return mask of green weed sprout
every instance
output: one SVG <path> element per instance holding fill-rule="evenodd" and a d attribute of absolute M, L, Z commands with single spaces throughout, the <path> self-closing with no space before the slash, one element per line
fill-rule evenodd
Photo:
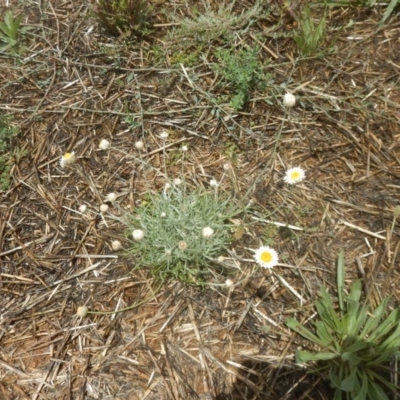
<path fill-rule="evenodd" d="M 189 190 L 184 183 L 175 180 L 175 184 L 167 183 L 162 193 L 148 194 L 143 205 L 138 208 L 136 214 L 127 218 L 124 223 L 129 227 L 128 236 L 133 240 L 128 254 L 134 255 L 138 266 L 149 268 L 152 274 L 158 281 L 163 282 L 172 278 L 191 284 L 203 284 L 206 278 L 213 274 L 221 266 L 216 261 L 223 253 L 232 239 L 232 225 L 228 220 L 241 212 L 234 199 L 219 194 L 217 187 L 210 193 L 204 188 Z"/>
<path fill-rule="evenodd" d="M 12 121 L 13 119 L 11 115 L 0 114 L 0 154 L 4 152 L 8 149 L 9 145 L 9 141 L 14 137 L 18 135 L 19 131 L 17 127 L 12 125 Z"/>
<path fill-rule="evenodd" d="M 0 190 L 7 190 L 10 184 L 10 174 L 14 157 L 15 158 L 19 158 L 24 153 L 17 149 L 14 153 L 8 151 L 10 144 L 11 139 L 20 133 L 18 128 L 12 125 L 12 115 L 0 115 Z"/>
<path fill-rule="evenodd" d="M 114 36 L 130 36 L 131 34 L 142 35 L 146 30 L 151 10 L 148 0 L 98 0 L 95 10 L 95 14 L 101 25 L 108 33 Z"/>
<path fill-rule="evenodd" d="M 220 49 L 215 53 L 219 59 L 220 63 L 212 65 L 213 69 L 223 77 L 234 89 L 235 93 L 231 101 L 231 105 L 236 111 L 242 108 L 253 90 L 258 87 L 262 87 L 262 83 L 266 81 L 267 77 L 262 70 L 262 66 L 258 59 L 259 49 L 255 47 L 254 48 L 242 49 L 234 53 L 230 50 Z"/>
<path fill-rule="evenodd" d="M 330 382 L 335 391 L 333 400 L 341 400 L 344 392 L 346 400 L 388 400 L 384 387 L 395 392 L 398 388 L 387 380 L 388 371 L 385 365 L 395 357 L 400 355 L 399 349 L 400 343 L 400 309 L 395 309 L 384 319 L 389 298 L 385 298 L 371 314 L 368 306 L 360 301 L 362 292 L 362 286 L 361 281 L 354 282 L 347 296 L 344 291 L 344 251 L 339 254 L 337 269 L 337 284 L 339 304 L 339 311 L 335 310 L 332 300 L 324 286 L 320 291 L 320 297 L 315 303 L 318 317 L 314 325 L 315 334 L 305 327 L 293 318 L 288 318 L 285 322 L 288 327 L 319 347 L 319 351 L 311 352 L 303 350 L 298 350 L 295 355 L 297 363 L 315 362 L 323 369 L 328 369 Z"/>
<path fill-rule="evenodd" d="M 18 43 L 18 36 L 20 24 L 22 19 L 22 15 L 18 16 L 19 17 L 14 18 L 13 12 L 11 10 L 7 10 L 4 16 L 4 22 L 0 22 L 0 40 L 4 42 L 3 49 L 14 48 Z"/>
<path fill-rule="evenodd" d="M 300 22 L 301 34 L 294 36 L 295 41 L 299 49 L 303 55 L 307 56 L 315 54 L 322 43 L 325 37 L 326 16 L 325 13 L 316 26 L 311 15 L 311 11 L 309 6 L 305 5 L 303 9 L 303 13 Z"/>

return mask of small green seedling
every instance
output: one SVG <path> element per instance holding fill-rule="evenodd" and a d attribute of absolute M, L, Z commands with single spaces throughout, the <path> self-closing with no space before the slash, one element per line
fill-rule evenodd
<path fill-rule="evenodd" d="M 18 17 L 14 18 L 13 12 L 11 10 L 7 10 L 4 16 L 4 22 L 0 22 L 0 40 L 4 42 L 4 45 L 0 47 L 4 50 L 11 48 L 16 47 L 18 43 L 18 39 L 19 29 L 23 16 L 19 15 Z"/>
<path fill-rule="evenodd" d="M 262 65 L 258 59 L 259 49 L 255 47 L 235 51 L 232 49 L 221 49 L 216 52 L 219 62 L 212 66 L 215 71 L 222 76 L 227 83 L 233 88 L 235 93 L 230 102 L 231 106 L 236 110 L 241 109 L 248 99 L 253 90 L 257 88 L 261 88 L 269 76 L 265 75 L 262 69 Z"/>
<path fill-rule="evenodd" d="M 320 298 L 314 303 L 317 310 L 317 320 L 314 324 L 313 332 L 293 318 L 288 318 L 285 322 L 287 326 L 318 347 L 319 351 L 296 350 L 296 363 L 316 362 L 320 370 L 328 369 L 328 377 L 335 392 L 333 400 L 342 400 L 344 394 L 346 400 L 389 400 L 385 390 L 396 392 L 398 388 L 388 380 L 388 363 L 400 355 L 400 309 L 395 309 L 385 318 L 389 298 L 386 298 L 371 312 L 365 302 L 361 302 L 362 290 L 362 284 L 359 280 L 353 283 L 347 296 L 344 290 L 344 251 L 339 254 L 337 270 L 337 285 L 339 304 L 339 309 L 335 310 L 334 304 L 325 287 L 320 289 Z"/>
<path fill-rule="evenodd" d="M 98 0 L 94 13 L 102 27 L 110 34 L 114 36 L 125 37 L 133 35 L 142 35 L 147 32 L 148 22 L 152 8 L 150 4 L 149 0 Z"/>
<path fill-rule="evenodd" d="M 303 9 L 303 13 L 300 22 L 301 34 L 294 36 L 295 41 L 299 49 L 303 55 L 308 56 L 313 55 L 317 52 L 321 45 L 325 37 L 326 15 L 324 14 L 321 18 L 318 24 L 316 25 L 311 15 L 311 11 L 309 6 L 305 5 Z"/>
<path fill-rule="evenodd" d="M 16 136 L 19 132 L 18 128 L 12 125 L 12 116 L 8 115 L 0 115 L 0 190 L 7 190 L 9 187 L 11 178 L 10 175 L 11 170 L 14 160 L 18 160 L 23 154 L 20 150 L 16 150 L 14 153 L 8 151 L 10 144 L 11 139 Z"/>

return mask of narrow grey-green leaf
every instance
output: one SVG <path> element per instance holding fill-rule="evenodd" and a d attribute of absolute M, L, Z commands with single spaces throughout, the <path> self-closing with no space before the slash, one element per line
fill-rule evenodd
<path fill-rule="evenodd" d="M 295 319 L 290 317 L 285 320 L 285 323 L 288 327 L 307 339 L 313 342 L 322 346 L 326 345 L 325 344 L 323 340 L 319 338 L 315 335 L 312 332 L 302 325 Z"/>
<path fill-rule="evenodd" d="M 296 362 L 300 363 L 304 363 L 312 361 L 323 361 L 333 359 L 338 357 L 339 356 L 335 353 L 329 352 L 319 352 L 314 354 L 303 350 L 296 350 L 295 354 L 296 360 Z"/>
<path fill-rule="evenodd" d="M 369 333 L 377 327 L 380 322 L 381 319 L 385 312 L 389 298 L 385 298 L 376 308 L 369 317 L 363 328 L 362 332 L 360 334 L 360 338 L 364 338 L 365 336 L 369 335 Z"/>

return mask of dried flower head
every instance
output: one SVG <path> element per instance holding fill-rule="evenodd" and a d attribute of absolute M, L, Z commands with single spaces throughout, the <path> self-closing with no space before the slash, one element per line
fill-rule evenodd
<path fill-rule="evenodd" d="M 115 193 L 111 192 L 112 193 L 107 194 L 107 201 L 112 202 L 113 202 L 117 199 L 117 195 Z"/>
<path fill-rule="evenodd" d="M 161 131 L 160 137 L 162 140 L 166 140 L 167 139 L 169 135 L 168 132 L 164 131 L 162 133 Z"/>
<path fill-rule="evenodd" d="M 182 180 L 179 178 L 175 178 L 173 181 L 174 185 L 179 186 L 181 183 L 182 185 Z"/>
<path fill-rule="evenodd" d="M 66 153 L 62 156 L 60 160 L 60 164 L 61 168 L 63 168 L 67 165 L 69 165 L 75 163 L 76 161 L 75 153 L 73 152 L 69 153 Z"/>
<path fill-rule="evenodd" d="M 302 168 L 298 167 L 287 169 L 284 179 L 285 182 L 289 184 L 295 184 L 301 181 L 305 178 L 305 172 Z"/>
<path fill-rule="evenodd" d="M 102 139 L 99 144 L 99 149 L 101 150 L 105 150 L 109 149 L 110 145 L 110 142 L 108 140 L 104 139 Z"/>
<path fill-rule="evenodd" d="M 261 246 L 259 249 L 255 250 L 255 254 L 254 257 L 256 261 L 261 267 L 266 268 L 272 268 L 278 264 L 279 258 L 277 252 L 273 249 L 267 246 Z"/>
<path fill-rule="evenodd" d="M 217 188 L 219 186 L 218 182 L 214 179 L 211 179 L 209 183 L 211 187 Z"/>
<path fill-rule="evenodd" d="M 135 144 L 135 148 L 138 150 L 143 150 L 144 148 L 144 143 L 141 141 L 137 141 Z"/>
<path fill-rule="evenodd" d="M 184 152 L 187 152 L 188 150 L 188 146 L 187 145 L 183 145 L 181 149 L 183 153 Z"/>
<path fill-rule="evenodd" d="M 231 287 L 233 285 L 233 281 L 231 279 L 227 279 L 225 282 L 225 284 L 227 287 Z"/>
<path fill-rule="evenodd" d="M 120 241 L 118 240 L 113 240 L 111 244 L 112 250 L 117 251 L 121 249 L 122 245 Z"/>
<path fill-rule="evenodd" d="M 214 234 L 214 230 L 210 227 L 204 227 L 202 230 L 202 235 L 204 238 L 208 238 L 212 236 Z"/>
<path fill-rule="evenodd" d="M 137 229 L 132 232 L 133 239 L 136 241 L 140 241 L 144 238 L 144 234 L 143 230 L 139 229 Z"/>
<path fill-rule="evenodd" d="M 181 250 L 185 250 L 187 247 L 187 243 L 184 241 L 180 241 L 178 244 L 179 249 Z"/>
<path fill-rule="evenodd" d="M 80 205 L 79 208 L 79 212 L 83 214 L 86 212 L 87 208 L 87 206 L 83 204 L 84 205 Z"/>
<path fill-rule="evenodd" d="M 110 207 L 106 204 L 102 204 L 100 207 L 100 212 L 103 214 L 107 212 L 109 208 Z"/>
<path fill-rule="evenodd" d="M 78 316 L 82 318 L 86 317 L 88 313 L 88 307 L 84 306 L 79 306 L 77 310 L 77 316 Z"/>
<path fill-rule="evenodd" d="M 296 103 L 296 98 L 293 94 L 288 92 L 284 95 L 283 102 L 284 106 L 289 107 L 293 107 Z"/>

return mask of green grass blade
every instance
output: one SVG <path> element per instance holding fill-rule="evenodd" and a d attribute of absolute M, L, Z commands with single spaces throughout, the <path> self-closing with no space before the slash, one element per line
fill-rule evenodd
<path fill-rule="evenodd" d="M 345 350 L 350 353 L 355 353 L 359 351 L 369 347 L 370 345 L 370 343 L 361 340 L 357 340 L 352 344 L 348 346 Z"/>
<path fill-rule="evenodd" d="M 295 354 L 296 362 L 299 363 L 304 363 L 312 361 L 324 361 L 336 358 L 339 356 L 335 353 L 331 352 L 319 352 L 314 354 L 303 350 L 296 350 Z"/>
<path fill-rule="evenodd" d="M 4 34 L 5 35 L 7 36 L 5 37 L 11 37 L 10 34 L 9 28 L 8 27 L 5 23 L 1 22 L 0 23 L 0 29 Z"/>
<path fill-rule="evenodd" d="M 315 335 L 309 330 L 306 328 L 295 319 L 290 317 L 285 320 L 285 323 L 288 327 L 296 332 L 305 338 L 321 346 L 325 347 L 327 344 L 321 339 Z"/>
<path fill-rule="evenodd" d="M 363 306 L 359 311 L 358 316 L 355 317 L 355 319 L 354 334 L 356 334 L 359 338 L 361 329 L 365 324 L 368 319 L 368 313 L 369 307 L 367 306 Z"/>
<path fill-rule="evenodd" d="M 400 309 L 394 309 L 390 314 L 383 322 L 380 326 L 379 326 L 369 335 L 368 340 L 370 342 L 376 341 L 385 335 L 399 323 L 400 317 Z"/>
<path fill-rule="evenodd" d="M 344 289 L 345 270 L 344 261 L 344 252 L 342 249 L 339 254 L 337 265 L 337 286 L 339 303 L 340 311 L 341 315 L 343 315 L 344 307 L 344 299 L 343 301 Z"/>
<path fill-rule="evenodd" d="M 380 323 L 381 319 L 385 312 L 389 298 L 385 298 L 376 308 L 366 322 L 362 331 L 358 337 L 363 338 L 370 334 L 370 332 L 374 330 L 378 325 Z"/>
<path fill-rule="evenodd" d="M 344 376 L 346 372 L 346 368 L 342 368 L 334 367 L 329 370 L 329 379 L 333 388 L 339 388 L 340 390 L 340 387 L 343 377 Z"/>
<path fill-rule="evenodd" d="M 400 2 L 399 0 L 391 0 L 387 7 L 384 15 L 380 23 L 381 26 L 388 18 L 389 18 L 392 13 L 394 9 Z"/>
<path fill-rule="evenodd" d="M 333 345 L 335 341 L 327 327 L 322 321 L 316 321 L 315 325 L 317 336 L 323 340 L 323 341 L 329 345 L 326 346 L 331 346 L 332 343 Z"/>
<path fill-rule="evenodd" d="M 382 365 L 382 363 L 388 362 L 391 358 L 396 352 L 397 348 L 389 347 L 390 348 L 382 349 L 378 348 L 376 353 L 380 355 L 379 356 L 374 358 L 373 360 L 365 364 L 368 366 L 377 366 Z"/>
<path fill-rule="evenodd" d="M 372 400 L 390 400 L 379 385 L 373 382 L 370 382 L 370 391 L 369 389 L 370 394 L 369 399 Z"/>
<path fill-rule="evenodd" d="M 346 392 L 352 392 L 357 383 L 357 368 L 352 368 L 350 375 L 345 378 L 341 383 L 340 385 L 340 389 Z"/>
<path fill-rule="evenodd" d="M 17 40 L 18 36 L 18 32 L 20 24 L 22 20 L 22 15 L 21 15 L 14 19 L 10 27 L 11 31 L 12 39 Z"/>
<path fill-rule="evenodd" d="M 363 373 L 362 376 L 362 384 L 360 389 L 358 393 L 354 398 L 354 400 L 365 400 L 367 399 L 368 389 L 368 384 L 369 382 L 367 374 Z"/>
<path fill-rule="evenodd" d="M 354 303 L 358 304 L 361 297 L 362 291 L 362 284 L 360 280 L 358 280 L 352 283 L 350 291 L 348 298 L 354 302 Z"/>
<path fill-rule="evenodd" d="M 342 361 L 346 361 L 351 367 L 359 365 L 362 361 L 363 360 L 351 352 L 344 352 L 341 356 Z"/>
<path fill-rule="evenodd" d="M 318 313 L 321 319 L 332 329 L 341 332 L 342 327 L 341 326 L 341 321 L 339 320 L 333 305 L 331 298 L 327 292 L 325 287 L 322 287 L 320 291 L 320 297 L 315 303 Z"/>

